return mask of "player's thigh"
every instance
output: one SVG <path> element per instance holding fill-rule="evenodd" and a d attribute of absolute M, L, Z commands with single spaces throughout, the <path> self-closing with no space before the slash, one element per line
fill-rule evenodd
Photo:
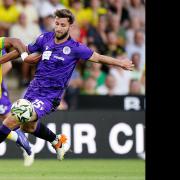
<path fill-rule="evenodd" d="M 30 120 L 29 122 L 22 124 L 21 125 L 21 130 L 22 128 L 25 132 L 29 133 L 33 133 L 36 129 L 39 118 L 40 119 L 51 112 L 53 107 L 51 102 L 43 98 L 36 98 L 34 99 L 27 99 L 32 103 L 34 110 L 33 115 Z"/>
<path fill-rule="evenodd" d="M 36 113 L 36 120 L 39 119 L 40 119 L 46 115 L 52 112 L 53 106 L 53 105 L 49 100 L 42 98 L 37 98 L 32 100 L 31 99 L 31 104 L 32 102 L 34 110 Z"/>

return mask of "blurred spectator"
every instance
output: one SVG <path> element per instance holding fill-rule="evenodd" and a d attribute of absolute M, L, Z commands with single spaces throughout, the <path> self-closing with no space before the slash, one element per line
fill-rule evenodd
<path fill-rule="evenodd" d="M 88 43 L 94 43 L 97 48 L 99 52 L 99 53 L 104 54 L 106 54 L 107 50 L 107 46 L 108 42 L 106 33 L 107 25 L 107 20 L 105 15 L 101 15 L 100 17 L 99 15 L 99 20 L 97 28 L 95 28 L 92 26 L 91 25 L 88 31 Z"/>
<path fill-rule="evenodd" d="M 4 4 L 0 5 L 0 29 L 5 31 L 3 32 L 7 33 L 5 34 L 8 35 L 9 27 L 10 29 L 11 25 L 17 22 L 19 14 L 19 12 L 15 4 L 15 1 L 13 0 L 3 0 L 2 3 Z"/>
<path fill-rule="evenodd" d="M 115 77 L 116 81 L 116 90 L 115 88 L 116 94 L 120 95 L 124 95 L 128 94 L 129 90 L 129 85 L 131 77 L 131 75 L 129 71 L 126 71 L 119 67 L 117 67 L 111 66 L 109 73 L 110 74 L 111 74 Z M 117 58 L 122 58 L 118 56 L 117 56 Z"/>
<path fill-rule="evenodd" d="M 70 33 L 71 37 L 79 42 L 86 44 L 87 44 L 87 33 L 85 29 L 84 28 L 80 28 L 78 24 L 76 23 L 75 23 L 71 26 Z"/>
<path fill-rule="evenodd" d="M 108 12 L 111 14 L 115 14 L 120 17 L 119 22 L 121 25 L 122 23 L 122 27 L 127 28 L 129 25 L 130 18 L 129 13 L 126 6 L 125 7 L 124 3 L 125 5 L 124 0 L 108 0 L 108 7 L 110 11 Z"/>
<path fill-rule="evenodd" d="M 145 7 L 142 3 L 141 0 L 130 0 L 130 5 L 128 11 L 129 9 L 129 13 L 132 20 L 133 17 L 138 17 L 140 19 L 142 27 L 145 26 Z"/>
<path fill-rule="evenodd" d="M 111 13 L 114 13 L 120 15 L 122 8 L 122 4 L 123 6 L 122 2 L 123 4 L 122 0 L 108 0 L 109 9 Z"/>
<path fill-rule="evenodd" d="M 56 10 L 59 9 L 63 9 L 66 7 L 59 3 L 59 0 L 48 0 L 46 1 L 45 1 L 40 5 L 39 10 L 39 14 L 41 18 L 48 17 L 46 16 L 53 15 Z"/>
<path fill-rule="evenodd" d="M 120 47 L 125 47 L 126 41 L 126 37 L 125 28 L 120 25 L 120 20 L 119 22 L 120 17 L 118 15 L 114 14 L 113 13 L 110 17 L 110 24 L 111 30 L 112 30 L 116 33 L 117 37 L 117 41 L 118 45 L 122 46 Z"/>
<path fill-rule="evenodd" d="M 127 43 L 129 44 L 133 44 L 134 43 L 134 39 L 135 31 L 139 30 L 140 28 L 141 30 L 141 26 L 140 19 L 137 17 L 133 17 L 131 20 L 129 29 L 126 31 Z"/>
<path fill-rule="evenodd" d="M 41 19 L 41 26 L 40 26 L 42 33 L 47 32 L 53 31 L 54 27 L 54 16 L 53 15 L 49 15 L 44 17 Z"/>
<path fill-rule="evenodd" d="M 96 89 L 96 79 L 95 81 L 94 77 L 89 76 L 83 83 L 83 86 L 81 90 L 81 94 L 86 95 L 96 95 L 97 94 Z"/>
<path fill-rule="evenodd" d="M 107 54 L 112 57 L 115 57 L 124 53 L 125 51 L 125 49 L 121 46 L 120 46 L 118 42 L 118 38 L 117 34 L 113 31 L 109 31 L 107 34 L 108 42 L 108 49 Z"/>
<path fill-rule="evenodd" d="M 38 18 L 38 13 L 36 9 L 31 2 L 31 0 L 19 0 L 19 2 L 17 6 L 17 7 L 20 12 L 25 14 L 27 18 L 27 23 L 38 23 L 39 17 Z"/>
<path fill-rule="evenodd" d="M 11 29 L 10 30 L 10 35 L 11 37 L 15 37 L 21 39 L 22 42 L 27 45 L 33 41 L 37 36 L 41 34 L 41 32 L 39 26 L 39 25 L 32 23 L 33 24 L 28 23 L 27 18 L 27 16 L 23 13 L 21 13 L 18 19 L 18 23 L 13 25 Z"/>
<path fill-rule="evenodd" d="M 19 38 L 23 43 L 27 45 L 33 41 L 34 41 L 37 36 L 41 34 L 41 33 L 40 29 L 38 25 L 34 23 L 29 23 L 27 22 L 27 18 L 25 14 L 23 13 L 21 13 L 19 17 L 18 24 L 13 25 L 11 29 L 10 30 L 10 36 L 13 37 Z M 20 81 L 20 85 L 26 86 L 28 85 L 31 78 L 29 72 L 31 68 L 31 66 L 30 65 L 26 63 L 22 63 L 22 76 L 23 76 Z"/>
<path fill-rule="evenodd" d="M 133 79 L 130 81 L 129 94 L 132 95 L 141 95 L 142 93 L 141 89 L 141 85 L 140 81 L 136 80 L 137 79 Z"/>
<path fill-rule="evenodd" d="M 36 9 L 38 12 L 38 17 L 39 15 L 39 10 L 42 4 L 46 1 L 48 0 L 31 0 L 31 1 L 33 5 Z"/>
<path fill-rule="evenodd" d="M 87 27 L 90 21 L 90 17 L 89 14 L 86 9 L 85 10 L 83 4 L 81 0 L 71 0 L 70 3 L 70 9 L 71 11 L 74 15 L 76 19 L 76 21 L 80 27 Z"/>
<path fill-rule="evenodd" d="M 59 0 L 59 2 L 65 6 L 67 8 L 69 8 L 70 2 L 70 0 Z"/>
<path fill-rule="evenodd" d="M 90 0 L 90 8 L 89 6 L 86 10 L 88 13 L 89 18 L 90 16 L 90 24 L 95 27 L 99 26 L 98 25 L 99 17 L 100 15 L 104 15 L 107 14 L 107 10 L 106 9 L 102 7 L 101 2 L 100 0 Z"/>
<path fill-rule="evenodd" d="M 84 71 L 83 79 L 86 81 L 89 77 L 93 77 L 96 82 L 96 88 L 104 84 L 105 83 L 106 75 L 101 69 L 102 65 L 103 64 L 97 63 L 91 63 L 91 64 L 90 68 Z"/>
<path fill-rule="evenodd" d="M 142 76 L 142 70 L 140 68 L 140 54 L 138 53 L 134 53 L 132 56 L 132 61 L 134 65 L 134 69 L 131 73 L 131 79 L 135 79 L 140 80 Z"/>
<path fill-rule="evenodd" d="M 126 48 L 127 53 L 129 58 L 131 58 L 133 53 L 139 53 L 141 58 L 140 61 L 140 68 L 141 70 L 144 66 L 145 62 L 145 41 L 144 34 L 143 32 L 139 30 L 140 31 L 136 31 L 134 37 L 134 43 L 132 44 L 128 44 Z"/>
<path fill-rule="evenodd" d="M 97 93 L 100 95 L 111 95 L 109 96 L 113 95 L 116 95 L 116 88 L 115 90 L 116 84 L 116 80 L 114 76 L 110 74 L 108 75 L 107 76 L 105 82 L 105 84 L 98 87 L 97 89 Z"/>

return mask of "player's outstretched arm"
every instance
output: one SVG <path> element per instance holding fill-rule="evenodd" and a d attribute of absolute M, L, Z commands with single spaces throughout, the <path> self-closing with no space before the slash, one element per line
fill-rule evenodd
<path fill-rule="evenodd" d="M 97 54 L 99 53 L 94 52 L 92 56 L 91 56 L 89 60 L 93 62 L 105 64 L 110 65 L 118 66 L 124 69 L 124 70 L 128 70 L 132 71 L 134 67 L 134 65 L 131 60 L 130 60 L 127 58 L 122 57 L 122 59 L 116 59 L 108 56 Z"/>
<path fill-rule="evenodd" d="M 20 53 L 16 50 L 14 50 L 0 57 L 0 64 L 3 64 L 7 62 L 15 59 L 19 57 L 20 55 Z"/>

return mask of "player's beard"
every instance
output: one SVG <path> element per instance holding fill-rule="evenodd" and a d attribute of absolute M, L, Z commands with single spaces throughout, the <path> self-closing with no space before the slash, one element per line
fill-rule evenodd
<path fill-rule="evenodd" d="M 59 36 L 56 35 L 56 39 L 58 40 L 62 40 L 68 36 L 69 36 L 69 31 L 70 30 L 66 31 L 63 35 Z"/>

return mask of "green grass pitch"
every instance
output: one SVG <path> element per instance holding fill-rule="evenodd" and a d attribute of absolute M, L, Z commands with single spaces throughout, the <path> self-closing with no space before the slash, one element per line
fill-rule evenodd
<path fill-rule="evenodd" d="M 60 162 L 56 160 L 36 160 L 32 167 L 23 167 L 23 160 L 4 160 L 0 159 L 0 180 L 145 180 L 145 161 L 141 160 L 127 160 L 116 159 L 112 160 L 94 159 L 81 159 L 76 160 L 66 159 L 64 161 Z"/>

